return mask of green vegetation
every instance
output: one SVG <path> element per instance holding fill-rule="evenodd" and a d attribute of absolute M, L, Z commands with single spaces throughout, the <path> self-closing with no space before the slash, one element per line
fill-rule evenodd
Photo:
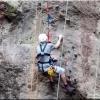
<path fill-rule="evenodd" d="M 1 5 L 0 11 L 4 12 L 3 13 L 3 16 L 10 22 L 14 20 L 20 13 L 17 9 L 18 8 L 13 7 L 13 6 L 6 2 L 0 2 L 0 7 Z"/>

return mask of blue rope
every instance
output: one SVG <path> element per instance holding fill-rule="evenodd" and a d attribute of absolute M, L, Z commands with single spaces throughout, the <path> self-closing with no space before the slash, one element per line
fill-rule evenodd
<path fill-rule="evenodd" d="M 47 18 L 48 26 L 51 24 L 51 20 L 52 18 L 50 14 L 49 13 Z"/>

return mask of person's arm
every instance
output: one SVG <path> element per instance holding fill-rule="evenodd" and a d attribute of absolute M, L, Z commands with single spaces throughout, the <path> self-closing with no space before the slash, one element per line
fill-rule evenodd
<path fill-rule="evenodd" d="M 63 36 L 61 35 L 59 35 L 57 43 L 53 46 L 57 49 L 60 47 L 62 39 L 63 39 Z"/>

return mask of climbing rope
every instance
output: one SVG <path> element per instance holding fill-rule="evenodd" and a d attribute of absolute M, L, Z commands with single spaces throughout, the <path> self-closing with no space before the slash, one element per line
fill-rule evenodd
<path fill-rule="evenodd" d="M 47 12 L 47 16 L 48 28 L 48 33 L 47 34 L 48 38 L 48 42 L 51 42 L 51 38 L 50 31 L 50 26 L 51 22 L 50 21 L 52 17 L 51 16 L 49 13 L 49 7 L 48 9 L 49 5 L 48 0 L 47 2 L 47 6 L 46 10 Z"/>
<path fill-rule="evenodd" d="M 35 5 L 36 5 L 35 11 L 36 11 L 36 16 L 35 16 L 35 24 L 36 24 L 36 27 L 35 27 L 35 34 L 38 34 L 36 35 L 37 37 L 36 39 L 38 38 L 38 36 L 41 30 L 41 27 L 42 25 L 41 24 L 43 23 L 41 22 L 41 16 L 40 15 L 41 14 L 41 11 L 39 12 L 37 10 L 38 1 L 35 2 Z M 31 70 L 30 70 L 30 90 L 33 91 L 34 76 L 37 76 L 35 77 L 36 78 L 36 81 L 35 82 L 37 82 L 37 91 L 36 91 L 37 92 L 35 97 L 37 97 L 37 94 L 39 95 L 39 93 L 38 93 L 38 84 L 39 84 L 38 73 L 34 73 L 34 67 L 33 66 L 35 66 L 35 64 L 34 65 L 32 64 L 31 68 L 30 68 Z M 32 59 L 33 59 L 33 61 L 36 61 L 34 59 L 35 52 L 34 52 L 36 49 L 34 48 L 32 55 L 33 54 Z M 29 92 L 29 97 L 28 98 L 33 99 L 32 92 Z M 35 42 L 37 44 L 37 42 Z M 34 74 L 36 74 L 34 75 Z M 37 40 L 36 40 L 37 41 Z M 28 82 L 28 81 L 27 81 Z"/>
<path fill-rule="evenodd" d="M 28 92 L 28 98 L 31 99 L 33 98 L 32 92 L 33 90 L 34 76 L 33 72 L 34 74 L 34 67 L 32 66 L 36 66 L 35 65 L 34 61 L 35 63 L 35 57 L 34 59 L 35 51 L 34 53 L 35 49 L 35 47 L 32 53 L 32 58 L 34 65 L 33 63 L 30 69 L 30 73 L 28 74 L 31 74 L 27 76 L 31 76 L 27 79 L 27 85 L 30 89 L 31 91 Z M 35 10 L 36 10 L 35 23 L 36 25 L 35 30 L 35 34 L 39 33 L 37 31 L 37 23 L 38 19 L 37 10 L 37 2 L 35 2 L 35 6 L 36 6 Z M 38 36 L 38 35 L 37 34 L 37 36 Z M 28 69 L 27 68 L 27 70 L 28 70 Z M 36 72 L 36 74 L 37 74 L 37 73 Z M 36 76 L 36 75 L 35 74 L 35 76 Z M 37 79 L 38 81 L 38 78 Z"/>
<path fill-rule="evenodd" d="M 65 19 L 64 28 L 64 32 L 65 34 L 66 24 L 67 15 L 68 7 L 68 0 L 66 2 L 66 10 Z M 59 99 L 59 90 L 60 86 L 59 88 L 60 82 L 60 73 L 59 75 L 58 83 L 57 94 L 57 100 Z M 62 58 L 62 55 L 64 47 L 63 46 L 63 42 L 62 42 L 61 55 L 60 64 L 60 68 L 62 65 L 62 60 L 61 62 Z"/>
<path fill-rule="evenodd" d="M 35 2 L 37 2 L 36 7 L 36 17 L 39 19 L 37 19 L 39 22 L 39 26 L 38 25 L 36 26 L 38 31 L 40 31 L 38 33 L 39 36 L 40 32 L 43 32 L 45 30 L 41 27 L 44 26 L 42 24 L 42 6 L 41 9 L 40 11 L 37 10 L 38 8 L 37 9 L 38 1 Z M 36 95 L 37 95 L 37 93 L 39 98 L 39 93 L 38 89 L 39 85 L 39 76 L 38 78 L 39 74 L 38 73 L 37 78 L 37 91 Z M 41 7 L 42 5 L 42 1 L 39 3 L 41 3 Z M 38 29 L 39 27 L 39 30 Z M 37 35 L 37 32 L 36 33 Z"/>

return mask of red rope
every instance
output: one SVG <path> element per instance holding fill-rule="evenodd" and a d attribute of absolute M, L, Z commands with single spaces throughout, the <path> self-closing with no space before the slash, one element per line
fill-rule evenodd
<path fill-rule="evenodd" d="M 51 37 L 50 33 L 49 24 L 48 25 L 48 31 L 47 35 L 48 39 L 48 42 L 51 42 Z M 47 5 L 46 12 L 47 10 L 47 15 L 49 15 L 49 9 L 48 2 L 47 0 Z"/>
<path fill-rule="evenodd" d="M 48 31 L 48 36 L 47 34 L 48 38 L 48 42 L 51 42 L 51 38 L 50 31 Z"/>

